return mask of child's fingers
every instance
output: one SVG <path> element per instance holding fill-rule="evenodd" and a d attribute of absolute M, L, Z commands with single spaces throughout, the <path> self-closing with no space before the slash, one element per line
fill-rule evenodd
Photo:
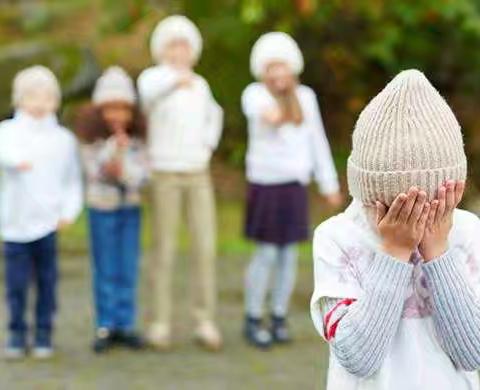
<path fill-rule="evenodd" d="M 434 225 L 435 221 L 435 218 L 439 203 L 438 200 L 435 200 L 431 202 L 428 218 L 426 224 L 427 227 L 430 228 Z"/>
<path fill-rule="evenodd" d="M 426 203 L 424 203 L 422 212 L 421 213 L 420 217 L 418 220 L 418 225 L 420 228 L 424 228 L 426 226 L 428 218 L 429 218 L 431 206 L 430 205 L 427 201 Z"/>
<path fill-rule="evenodd" d="M 427 195 L 424 191 L 420 191 L 417 196 L 415 203 L 412 209 L 411 213 L 407 222 L 412 225 L 416 224 L 419 220 L 423 213 L 425 203 L 427 199 Z"/>
<path fill-rule="evenodd" d="M 407 195 L 407 199 L 401 210 L 399 214 L 398 219 L 401 223 L 407 223 L 413 208 L 415 204 L 418 193 L 418 189 L 415 187 L 411 187 Z"/>
<path fill-rule="evenodd" d="M 465 181 L 460 180 L 456 182 L 455 189 L 455 207 L 458 206 L 458 205 L 462 199 L 464 193 L 465 187 Z"/>
<path fill-rule="evenodd" d="M 377 226 L 385 216 L 387 213 L 387 207 L 383 204 L 381 202 L 377 201 L 376 204 L 376 218 Z"/>
<path fill-rule="evenodd" d="M 407 198 L 407 195 L 403 193 L 400 193 L 394 200 L 389 208 L 386 216 L 389 220 L 393 222 L 397 220 L 399 214 Z"/>
<path fill-rule="evenodd" d="M 445 186 L 441 186 L 438 191 L 438 202 L 439 202 L 435 217 L 435 223 L 439 222 L 443 216 L 445 212 L 446 193 L 446 189 Z"/>
<path fill-rule="evenodd" d="M 451 180 L 448 180 L 446 184 L 446 201 L 445 212 L 450 212 L 455 206 L 455 182 Z"/>

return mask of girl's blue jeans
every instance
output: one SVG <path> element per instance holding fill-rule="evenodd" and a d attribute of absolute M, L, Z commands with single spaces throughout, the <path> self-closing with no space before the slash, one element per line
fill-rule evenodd
<path fill-rule="evenodd" d="M 89 217 L 92 267 L 92 271 L 97 328 L 106 328 L 112 330 L 132 330 L 135 326 L 137 306 L 136 301 L 140 252 L 140 239 L 141 213 L 139 207 L 124 207 L 113 210 L 103 210 L 92 208 L 88 210 Z"/>

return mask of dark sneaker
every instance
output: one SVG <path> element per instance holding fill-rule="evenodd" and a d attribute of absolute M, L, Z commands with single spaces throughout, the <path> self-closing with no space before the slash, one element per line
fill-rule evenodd
<path fill-rule="evenodd" d="M 271 332 L 273 339 L 274 343 L 285 344 L 291 342 L 292 340 L 287 324 L 285 317 L 279 317 L 272 315 L 271 320 Z"/>
<path fill-rule="evenodd" d="M 51 335 L 51 331 L 45 330 L 38 330 L 35 335 L 35 342 L 34 347 L 32 351 L 32 355 L 35 359 L 44 360 L 52 358 L 54 354 L 54 350 L 52 344 Z"/>
<path fill-rule="evenodd" d="M 114 335 L 109 329 L 105 328 L 98 328 L 96 332 L 95 338 L 92 347 L 93 351 L 98 354 L 103 353 L 107 351 L 113 347 L 114 343 Z"/>
<path fill-rule="evenodd" d="M 269 330 L 265 329 L 262 325 L 261 319 L 253 318 L 247 316 L 245 320 L 244 336 L 248 343 L 260 349 L 267 349 L 271 346 L 272 342 L 272 336 Z"/>
<path fill-rule="evenodd" d="M 24 358 L 26 355 L 27 349 L 26 336 L 24 332 L 13 332 L 9 334 L 7 343 L 4 352 L 5 359 L 10 360 L 18 360 Z"/>
<path fill-rule="evenodd" d="M 145 342 L 142 336 L 134 331 L 130 330 L 128 331 L 124 330 L 114 331 L 114 338 L 117 343 L 133 350 L 139 350 L 145 348 Z"/>

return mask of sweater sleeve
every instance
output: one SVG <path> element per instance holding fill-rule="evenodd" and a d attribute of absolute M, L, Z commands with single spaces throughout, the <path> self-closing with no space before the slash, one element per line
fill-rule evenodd
<path fill-rule="evenodd" d="M 325 133 L 325 129 L 316 96 L 312 89 L 305 87 L 307 94 L 305 112 L 307 123 L 311 131 L 311 151 L 313 162 L 313 171 L 319 190 L 323 194 L 331 194 L 339 191 L 340 187 L 338 177 L 329 143 Z"/>
<path fill-rule="evenodd" d="M 466 275 L 465 263 L 458 258 L 455 250 L 450 250 L 442 256 L 423 265 L 423 269 L 426 275 L 433 302 L 434 311 L 433 315 L 438 335 L 444 349 L 458 368 L 469 371 L 480 369 L 480 302 Z"/>
<path fill-rule="evenodd" d="M 138 91 L 142 107 L 147 113 L 156 101 L 167 95 L 175 88 L 178 78 L 176 72 L 165 66 L 159 66 L 147 69 L 141 73 L 137 81 Z"/>
<path fill-rule="evenodd" d="M 132 145 L 129 150 L 124 155 L 122 161 L 123 168 L 122 173 L 121 182 L 130 188 L 139 188 L 146 184 L 150 174 L 150 166 L 147 153 L 146 148 L 143 142 L 138 140 L 132 140 Z"/>
<path fill-rule="evenodd" d="M 259 96 L 259 87 L 257 83 L 253 83 L 246 87 L 242 94 L 241 99 L 241 107 L 243 113 L 249 121 L 259 120 L 262 112 L 265 107 L 263 107 L 262 102 L 261 96 Z"/>
<path fill-rule="evenodd" d="M 81 211 L 83 203 L 83 191 L 81 167 L 79 149 L 77 143 L 72 136 L 71 143 L 71 151 L 69 155 L 69 159 L 66 164 L 65 169 L 63 185 L 63 196 L 61 208 L 61 219 L 72 222 L 77 218 Z"/>
<path fill-rule="evenodd" d="M 365 276 L 365 290 L 364 295 L 356 300 L 332 298 L 324 299 L 320 307 L 324 320 L 325 333 L 332 350 L 340 364 L 350 373 L 359 377 L 368 377 L 375 373 L 381 366 L 389 350 L 391 343 L 399 324 L 406 292 L 413 268 L 411 264 L 404 263 L 384 254 L 377 254 Z"/>
<path fill-rule="evenodd" d="M 22 161 L 18 157 L 16 148 L 11 145 L 10 141 L 11 131 L 5 123 L 3 121 L 0 125 L 0 169 L 8 169 L 12 170 L 16 168 Z"/>
<path fill-rule="evenodd" d="M 319 106 L 314 92 L 308 87 L 308 105 L 306 113 L 308 124 L 311 128 L 312 142 L 310 143 L 313 162 L 313 167 L 315 179 L 318 184 L 320 192 L 324 194 L 330 194 L 338 192 L 340 188 L 338 178 L 333 159 L 329 143 L 327 139 Z"/>
<path fill-rule="evenodd" d="M 206 123 L 206 143 L 211 150 L 215 150 L 218 146 L 221 136 L 223 128 L 223 117 L 224 115 L 222 107 L 217 103 L 209 87 L 207 82 L 203 79 L 208 96 L 207 112 Z"/>

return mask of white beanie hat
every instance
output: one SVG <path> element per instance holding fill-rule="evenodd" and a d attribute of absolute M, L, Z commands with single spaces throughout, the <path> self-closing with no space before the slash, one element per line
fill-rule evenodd
<path fill-rule="evenodd" d="M 132 80 L 125 70 L 118 66 L 112 66 L 105 70 L 96 82 L 92 97 L 93 103 L 98 105 L 110 102 L 122 101 L 133 105 L 136 99 L 136 95 L 133 81 Z"/>
<path fill-rule="evenodd" d="M 302 54 L 295 40 L 288 34 L 281 32 L 270 32 L 261 36 L 255 43 L 252 49 L 250 59 L 250 68 L 251 72 L 255 78 L 260 79 L 264 72 L 266 67 L 269 63 L 277 61 L 287 63 L 295 75 L 299 75 L 303 70 L 304 62 Z"/>
<path fill-rule="evenodd" d="M 193 56 L 195 61 L 199 59 L 202 49 L 202 38 L 200 32 L 194 23 L 183 15 L 174 15 L 166 18 L 159 22 L 153 31 L 150 42 L 150 46 L 151 54 L 154 60 L 159 63 L 162 61 L 162 53 L 165 48 L 172 40 L 183 39 L 188 42 L 192 49 Z"/>
<path fill-rule="evenodd" d="M 17 73 L 13 81 L 12 96 L 13 105 L 18 106 L 21 102 L 24 96 L 35 89 L 49 89 L 59 104 L 61 99 L 61 89 L 58 80 L 51 70 L 44 66 L 36 65 L 24 69 Z"/>
<path fill-rule="evenodd" d="M 467 165 L 460 126 L 447 103 L 419 70 L 406 70 L 397 75 L 377 96 L 372 99 L 359 116 L 353 135 L 353 147 L 348 162 L 348 184 L 351 195 L 365 204 L 373 205 L 377 200 L 389 206 L 399 193 L 407 191 L 412 185 L 427 192 L 429 200 L 435 199 L 438 187 L 446 180 L 465 180 Z"/>

